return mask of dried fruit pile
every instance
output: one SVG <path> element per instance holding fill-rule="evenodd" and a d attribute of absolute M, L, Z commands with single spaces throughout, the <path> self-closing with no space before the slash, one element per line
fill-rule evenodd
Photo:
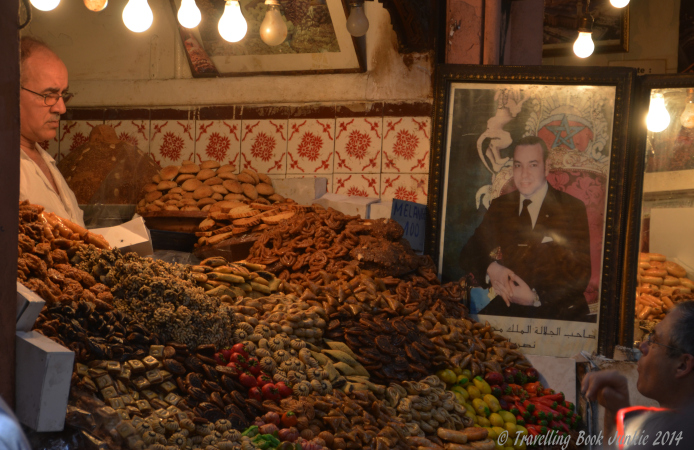
<path fill-rule="evenodd" d="M 164 211 L 185 211 L 195 212 L 211 210 L 211 206 L 223 200 L 267 205 L 284 201 L 284 197 L 274 192 L 271 179 L 266 175 L 257 173 L 251 169 L 245 169 L 237 174 L 235 166 L 230 164 L 222 166 L 216 161 L 202 161 L 199 165 L 187 160 L 180 166 L 167 166 L 152 178 L 152 182 L 143 187 L 142 198 L 138 204 L 138 212 L 142 214 Z"/>

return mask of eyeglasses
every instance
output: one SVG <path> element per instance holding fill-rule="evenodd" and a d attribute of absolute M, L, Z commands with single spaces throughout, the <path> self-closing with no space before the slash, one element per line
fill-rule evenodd
<path fill-rule="evenodd" d="M 658 345 L 664 347 L 674 350 L 680 353 L 687 353 L 681 349 L 677 347 L 665 345 L 654 341 L 655 332 L 651 332 L 646 335 L 641 343 L 645 343 L 649 348 L 651 344 L 653 344 Z"/>
<path fill-rule="evenodd" d="M 47 106 L 52 106 L 56 104 L 61 97 L 66 105 L 76 94 L 71 93 L 66 91 L 61 94 L 42 94 L 29 90 L 24 87 L 20 88 L 41 97 L 44 99 L 44 104 Z"/>

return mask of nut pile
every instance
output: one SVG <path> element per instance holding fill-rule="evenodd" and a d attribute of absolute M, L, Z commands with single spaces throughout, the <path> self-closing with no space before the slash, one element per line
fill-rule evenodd
<path fill-rule="evenodd" d="M 180 264 L 173 264 L 147 258 L 142 258 L 133 253 L 123 255 L 117 250 L 104 251 L 91 247 L 79 250 L 71 260 L 73 264 L 109 286 L 114 297 L 114 305 L 120 310 L 134 316 L 165 342 L 176 341 L 194 348 L 202 344 L 213 344 L 220 347 L 228 344 L 235 330 L 232 313 L 226 303 L 221 302 L 219 298 L 207 295 L 195 282 L 188 267 Z"/>
<path fill-rule="evenodd" d="M 236 175 L 236 167 L 230 164 L 222 166 L 216 161 L 202 161 L 199 165 L 187 160 L 180 166 L 167 166 L 152 178 L 152 182 L 143 187 L 142 196 L 137 208 L 138 212 L 144 214 L 161 211 L 184 211 L 197 212 L 211 210 L 211 205 L 224 200 L 245 203 L 256 203 L 266 205 L 284 201 L 284 197 L 274 192 L 271 179 L 266 174 L 259 174 L 251 169 L 245 169 Z"/>
<path fill-rule="evenodd" d="M 105 248 L 102 237 L 93 234 L 73 223 L 43 211 L 41 206 L 30 204 L 26 201 L 19 204 L 18 266 L 17 279 L 46 301 L 48 305 L 55 303 L 72 302 L 80 299 L 90 301 L 108 310 L 108 304 L 113 300 L 109 289 L 84 271 L 73 267 L 69 264 L 69 256 L 86 243 L 93 242 Z"/>

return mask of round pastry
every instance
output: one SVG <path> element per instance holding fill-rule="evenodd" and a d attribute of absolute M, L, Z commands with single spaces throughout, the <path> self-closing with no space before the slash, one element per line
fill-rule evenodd
<path fill-rule="evenodd" d="M 244 169 L 240 172 L 243 173 L 245 173 L 249 175 L 253 178 L 254 182 L 254 185 L 259 183 L 260 181 L 258 173 L 254 170 L 250 169 Z"/>
<path fill-rule="evenodd" d="M 197 199 L 199 200 L 204 198 L 209 197 L 214 193 L 211 187 L 203 185 L 199 187 L 193 192 L 193 198 Z"/>
<path fill-rule="evenodd" d="M 247 199 L 243 194 L 235 193 L 229 193 L 231 194 L 227 194 L 224 198 L 224 200 L 229 201 L 243 202 L 247 201 Z"/>
<path fill-rule="evenodd" d="M 204 170 L 205 169 L 215 169 L 220 167 L 220 163 L 218 161 L 210 160 L 205 160 L 207 161 L 202 161 L 200 164 L 200 168 Z"/>
<path fill-rule="evenodd" d="M 146 212 L 154 212 L 161 211 L 161 208 L 156 205 L 152 204 L 148 205 L 147 205 L 145 209 Z"/>
<path fill-rule="evenodd" d="M 192 174 L 180 174 L 176 179 L 176 180 L 179 184 L 189 179 L 194 179 L 196 175 Z"/>
<path fill-rule="evenodd" d="M 195 199 L 189 198 L 184 198 L 179 201 L 179 203 L 183 206 L 193 206 L 197 205 L 197 201 Z"/>
<path fill-rule="evenodd" d="M 664 267 L 667 272 L 674 277 L 681 278 L 687 275 L 686 271 L 683 267 L 676 263 L 671 261 L 664 262 Z"/>
<path fill-rule="evenodd" d="M 663 278 L 667 275 L 667 271 L 663 269 L 653 268 L 645 270 L 644 271 L 643 276 L 649 276 Z"/>
<path fill-rule="evenodd" d="M 205 197 L 207 198 L 203 198 L 198 201 L 197 206 L 202 208 L 202 207 L 214 204 L 217 201 L 209 197 Z"/>
<path fill-rule="evenodd" d="M 281 202 L 285 201 L 285 198 L 281 195 L 276 193 L 266 197 L 272 202 Z"/>
<path fill-rule="evenodd" d="M 266 174 L 257 173 L 260 182 L 272 185 L 272 179 Z"/>
<path fill-rule="evenodd" d="M 243 190 L 242 184 L 235 180 L 224 180 L 222 184 L 224 188 L 225 188 L 231 193 L 238 194 L 242 194 Z"/>
<path fill-rule="evenodd" d="M 214 192 L 217 193 L 224 195 L 228 194 L 229 193 L 228 190 L 221 185 L 213 185 L 211 186 Z"/>
<path fill-rule="evenodd" d="M 179 173 L 179 171 L 180 167 L 178 166 L 172 165 L 164 168 L 159 172 L 160 177 L 164 180 L 173 180 Z"/>
<path fill-rule="evenodd" d="M 202 169 L 197 173 L 196 177 L 197 179 L 202 181 L 206 180 L 215 176 L 215 171 L 212 169 Z"/>
<path fill-rule="evenodd" d="M 681 284 L 686 288 L 693 290 L 694 290 L 694 282 L 687 278 L 682 277 L 680 280 Z"/>
<path fill-rule="evenodd" d="M 158 184 L 150 183 L 148 184 L 146 184 L 143 188 L 143 192 L 147 193 L 156 191 L 157 189 Z"/>
<path fill-rule="evenodd" d="M 274 194 L 274 189 L 270 184 L 264 183 L 258 183 L 255 187 L 259 195 L 268 196 Z"/>
<path fill-rule="evenodd" d="M 212 193 L 211 198 L 215 200 L 215 201 L 219 201 L 223 200 L 223 195 L 219 193 L 215 192 Z"/>
<path fill-rule="evenodd" d="M 206 185 L 212 186 L 217 185 L 221 185 L 223 182 L 224 181 L 220 178 L 215 176 L 205 180 L 204 183 Z"/>
<path fill-rule="evenodd" d="M 145 200 L 149 203 L 150 203 L 162 197 L 163 195 L 162 191 L 157 190 L 157 191 L 150 192 L 145 195 Z"/>
<path fill-rule="evenodd" d="M 643 276 L 641 280 L 645 283 L 652 284 L 658 286 L 659 286 L 663 284 L 663 278 L 652 276 Z"/>
<path fill-rule="evenodd" d="M 238 181 L 242 183 L 247 183 L 253 185 L 257 184 L 256 183 L 255 178 L 253 177 L 249 174 L 245 172 L 243 172 L 237 175 L 237 177 Z"/>
<path fill-rule="evenodd" d="M 152 176 L 152 179 L 153 183 L 157 184 L 162 181 L 161 176 L 158 174 L 156 174 Z"/>
<path fill-rule="evenodd" d="M 650 257 L 648 253 L 641 252 L 639 255 L 639 261 L 642 261 L 649 262 L 651 258 Z"/>
<path fill-rule="evenodd" d="M 237 176 L 233 173 L 229 171 L 227 172 L 221 172 L 217 171 L 216 176 L 224 180 L 237 180 Z"/>
<path fill-rule="evenodd" d="M 180 169 L 179 168 L 179 173 L 186 174 L 196 174 L 200 171 L 200 167 L 197 164 L 184 162 Z"/>
<path fill-rule="evenodd" d="M 651 267 L 650 263 L 645 261 L 639 261 L 638 266 L 641 269 L 650 269 Z"/>
<path fill-rule="evenodd" d="M 183 194 L 185 191 L 181 188 L 177 186 L 171 189 L 170 188 L 169 194 Z"/>
<path fill-rule="evenodd" d="M 203 184 L 200 180 L 193 178 L 195 179 L 191 179 L 184 181 L 181 187 L 184 191 L 192 192 L 199 188 L 199 187 L 203 186 Z"/>
<path fill-rule="evenodd" d="M 666 259 L 665 255 L 657 253 L 649 253 L 648 255 L 652 261 L 657 261 L 664 262 L 667 260 Z"/>
<path fill-rule="evenodd" d="M 174 181 L 162 181 L 157 185 L 157 189 L 161 191 L 168 190 L 174 188 L 178 186 L 176 182 Z"/>
<path fill-rule="evenodd" d="M 218 175 L 222 173 L 228 172 L 233 173 L 235 170 L 236 169 L 234 165 L 232 164 L 221 165 L 217 170 L 217 173 Z"/>
<path fill-rule="evenodd" d="M 243 183 L 242 186 L 243 192 L 249 199 L 254 200 L 258 198 L 258 192 L 253 184 L 247 183 Z"/>

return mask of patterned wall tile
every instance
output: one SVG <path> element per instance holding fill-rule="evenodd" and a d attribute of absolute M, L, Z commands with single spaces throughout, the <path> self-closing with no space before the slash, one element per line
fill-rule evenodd
<path fill-rule="evenodd" d="M 79 147 L 83 144 L 89 141 L 89 136 L 94 126 L 103 124 L 103 121 L 77 120 L 61 120 L 60 125 L 60 138 L 59 149 L 61 154 L 65 155 Z"/>
<path fill-rule="evenodd" d="M 287 179 L 292 178 L 326 178 L 327 180 L 326 190 L 329 194 L 333 192 L 333 181 L 334 175 L 330 173 L 324 173 L 326 174 L 309 175 L 287 174 L 286 177 Z"/>
<path fill-rule="evenodd" d="M 375 198 L 379 197 L 381 176 L 380 174 L 364 173 L 354 173 L 350 174 L 333 174 L 333 188 L 332 192 L 336 194 Z"/>
<path fill-rule="evenodd" d="M 240 172 L 240 152 L 241 120 L 196 120 L 196 138 L 195 149 L 197 161 L 210 160 L 214 160 L 220 162 L 220 164 L 233 164 L 236 168 L 235 174 Z"/>
<path fill-rule="evenodd" d="M 384 174 L 381 175 L 381 198 L 383 202 L 395 198 L 423 204 L 427 204 L 428 186 L 429 176 L 425 174 Z"/>
<path fill-rule="evenodd" d="M 333 173 L 333 159 L 335 144 L 335 118 L 331 119 L 289 119 L 289 128 L 287 173 L 297 174 L 306 173 Z"/>
<path fill-rule="evenodd" d="M 53 138 L 39 143 L 42 149 L 46 151 L 56 162 L 59 162 L 60 157 L 59 148 L 59 143 L 60 139 L 59 139 L 61 128 L 61 123 L 59 123 L 59 127 L 56 130 L 56 136 Z"/>
<path fill-rule="evenodd" d="M 287 146 L 287 119 L 243 119 L 241 134 L 241 168 L 251 168 L 260 173 L 277 174 L 286 174 Z"/>
<path fill-rule="evenodd" d="M 193 160 L 195 153 L 195 121 L 191 119 L 170 119 L 166 120 L 151 120 L 150 131 L 151 140 L 150 147 L 150 157 L 162 167 L 174 164 L 179 164 L 185 160 Z"/>
<path fill-rule="evenodd" d="M 428 173 L 429 167 L 430 143 L 431 119 L 427 117 L 384 117 L 383 157 L 382 168 L 382 173 Z"/>
<path fill-rule="evenodd" d="M 381 169 L 382 117 L 368 117 L 366 118 L 338 118 L 336 122 L 336 143 L 334 167 L 334 173 L 380 173 Z"/>

